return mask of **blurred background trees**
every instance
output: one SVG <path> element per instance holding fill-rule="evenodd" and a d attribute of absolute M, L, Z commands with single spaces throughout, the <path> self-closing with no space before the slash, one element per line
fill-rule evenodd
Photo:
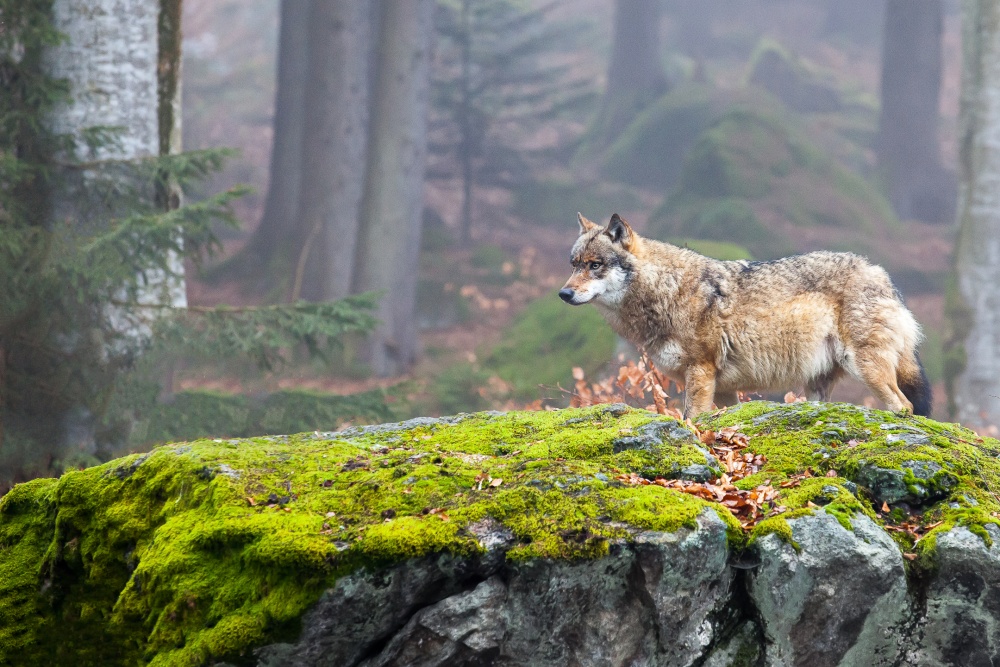
<path fill-rule="evenodd" d="M 956 194 L 954 176 L 946 171 L 941 163 L 939 136 L 939 105 L 942 75 L 943 4 L 941 0 L 888 0 L 885 11 L 880 92 L 881 107 L 875 145 L 876 157 L 893 208 L 901 218 L 932 222 L 949 221 L 953 213 Z"/>
<path fill-rule="evenodd" d="M 963 4 L 963 69 L 959 125 L 961 194 L 958 211 L 959 231 L 955 254 L 955 275 L 947 295 L 949 335 L 947 379 L 950 399 L 949 412 L 964 424 L 994 433 L 1000 421 L 1000 264 L 1000 192 L 997 187 L 1000 176 L 1000 103 L 996 93 L 1000 85 L 1000 7 L 990 2 L 973 0 Z"/>
<path fill-rule="evenodd" d="M 509 187 L 531 180 L 540 165 L 546 163 L 546 152 L 532 149 L 530 136 L 591 101 L 595 92 L 592 83 L 579 75 L 565 59 L 566 52 L 577 46 L 572 23 L 549 20 L 556 3 L 534 7 L 516 0 L 485 2 L 477 0 L 438 3 L 435 26 L 438 37 L 433 74 L 432 137 L 430 147 L 434 160 L 433 178 L 459 177 L 461 183 L 460 236 L 465 245 L 472 241 L 473 191 L 478 182 Z"/>
<path fill-rule="evenodd" d="M 725 259 L 764 259 L 821 248 L 857 251 L 886 266 L 929 335 L 921 353 L 935 386 L 982 396 L 993 329 L 987 294 L 990 235 L 984 200 L 988 182 L 987 57 L 991 14 L 979 3 L 954 0 L 626 0 L 407 0 L 396 3 L 332 3 L 315 0 L 127 0 L 130 10 L 156 17 L 141 38 L 134 25 L 128 46 L 146 57 L 101 59 L 111 70 L 100 86 L 79 88 L 73 81 L 100 50 L 71 50 L 101 0 L 0 0 L 3 23 L 0 108 L 4 274 L 10 285 L 0 320 L 0 377 L 9 385 L 28 357 L 17 345 L 46 343 L 51 357 L 23 377 L 55 377 L 77 397 L 60 404 L 90 424 L 83 459 L 67 457 L 65 427 L 49 448 L 24 445 L 20 476 L 38 474 L 169 439 L 336 428 L 343 424 L 472 409 L 567 405 L 577 377 L 600 378 L 618 369 L 615 338 L 593 309 L 568 309 L 550 294 L 564 280 L 577 210 L 598 221 L 619 211 L 643 233 Z M 131 312 L 155 284 L 170 294 L 143 306 L 143 336 L 121 356 L 106 332 L 114 313 Z M 136 80 L 140 72 L 152 86 L 120 121 L 86 93 Z M 2 392 L 5 431 L 13 429 L 15 404 L 51 415 L 49 399 L 20 390 Z M 109 14 L 96 22 L 91 42 L 126 49 Z M 141 117 L 149 121 L 141 151 L 112 152 L 116 137 L 135 148 L 128 128 Z M 844 385 L 837 398 L 870 401 L 861 386 Z M 958 122 L 962 43 L 967 52 L 961 127 Z M 962 238 L 956 247 L 955 207 L 962 178 Z M 57 326 L 71 294 L 76 324 Z M 88 349 L 92 362 L 68 361 L 65 351 Z M 967 397 L 963 419 L 989 408 Z M 0 461 L 12 461 L 13 439 L 3 439 Z M 184 85 L 165 85 L 180 70 Z M 239 150 L 225 162 L 219 148 Z M 101 247 L 100 261 L 82 251 Z"/>

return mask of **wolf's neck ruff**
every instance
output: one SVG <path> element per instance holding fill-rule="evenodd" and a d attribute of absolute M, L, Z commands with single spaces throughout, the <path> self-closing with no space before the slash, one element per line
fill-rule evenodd
<path fill-rule="evenodd" d="M 579 215 L 580 234 L 572 250 L 573 273 L 559 296 L 572 305 L 594 303 L 618 335 L 650 353 L 661 369 L 686 384 L 685 416 L 693 416 L 710 408 L 716 396 L 731 400 L 736 391 L 804 388 L 824 400 L 835 382 L 846 373 L 864 382 L 892 410 L 909 410 L 928 415 L 931 395 L 915 352 L 921 336 L 915 319 L 902 303 L 885 270 L 851 253 L 818 252 L 766 262 L 718 261 L 689 250 L 641 237 L 616 213 L 604 228 Z"/>

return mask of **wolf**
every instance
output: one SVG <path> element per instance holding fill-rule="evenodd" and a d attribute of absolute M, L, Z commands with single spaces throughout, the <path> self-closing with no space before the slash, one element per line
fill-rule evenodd
<path fill-rule="evenodd" d="M 904 304 L 885 270 L 852 253 L 820 251 L 769 261 L 719 261 L 687 249 L 639 236 L 617 212 L 603 228 L 578 213 L 580 233 L 571 251 L 572 274 L 558 295 L 571 305 L 594 304 L 617 334 L 648 354 L 660 370 L 685 387 L 683 413 L 686 418 L 738 401 L 737 392 L 805 387 L 813 399 L 826 400 L 835 383 L 846 374 L 864 382 L 889 409 L 928 416 L 931 408 L 931 391 L 916 351 L 922 337 L 919 325 Z"/>

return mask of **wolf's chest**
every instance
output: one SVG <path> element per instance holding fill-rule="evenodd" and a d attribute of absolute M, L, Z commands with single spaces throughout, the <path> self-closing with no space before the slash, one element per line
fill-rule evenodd
<path fill-rule="evenodd" d="M 655 350 L 651 350 L 651 355 L 656 366 L 660 369 L 668 373 L 680 371 L 683 369 L 685 356 L 682 348 L 678 342 L 672 339 L 668 339 Z"/>

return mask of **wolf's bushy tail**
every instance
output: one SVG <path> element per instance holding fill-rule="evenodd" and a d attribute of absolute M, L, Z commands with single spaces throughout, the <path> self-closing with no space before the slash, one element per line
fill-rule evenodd
<path fill-rule="evenodd" d="M 900 389 L 906 397 L 913 404 L 914 414 L 929 417 L 932 405 L 932 393 L 930 384 L 918 356 L 914 354 L 912 359 L 901 364 L 897 373 L 897 383 Z"/>

